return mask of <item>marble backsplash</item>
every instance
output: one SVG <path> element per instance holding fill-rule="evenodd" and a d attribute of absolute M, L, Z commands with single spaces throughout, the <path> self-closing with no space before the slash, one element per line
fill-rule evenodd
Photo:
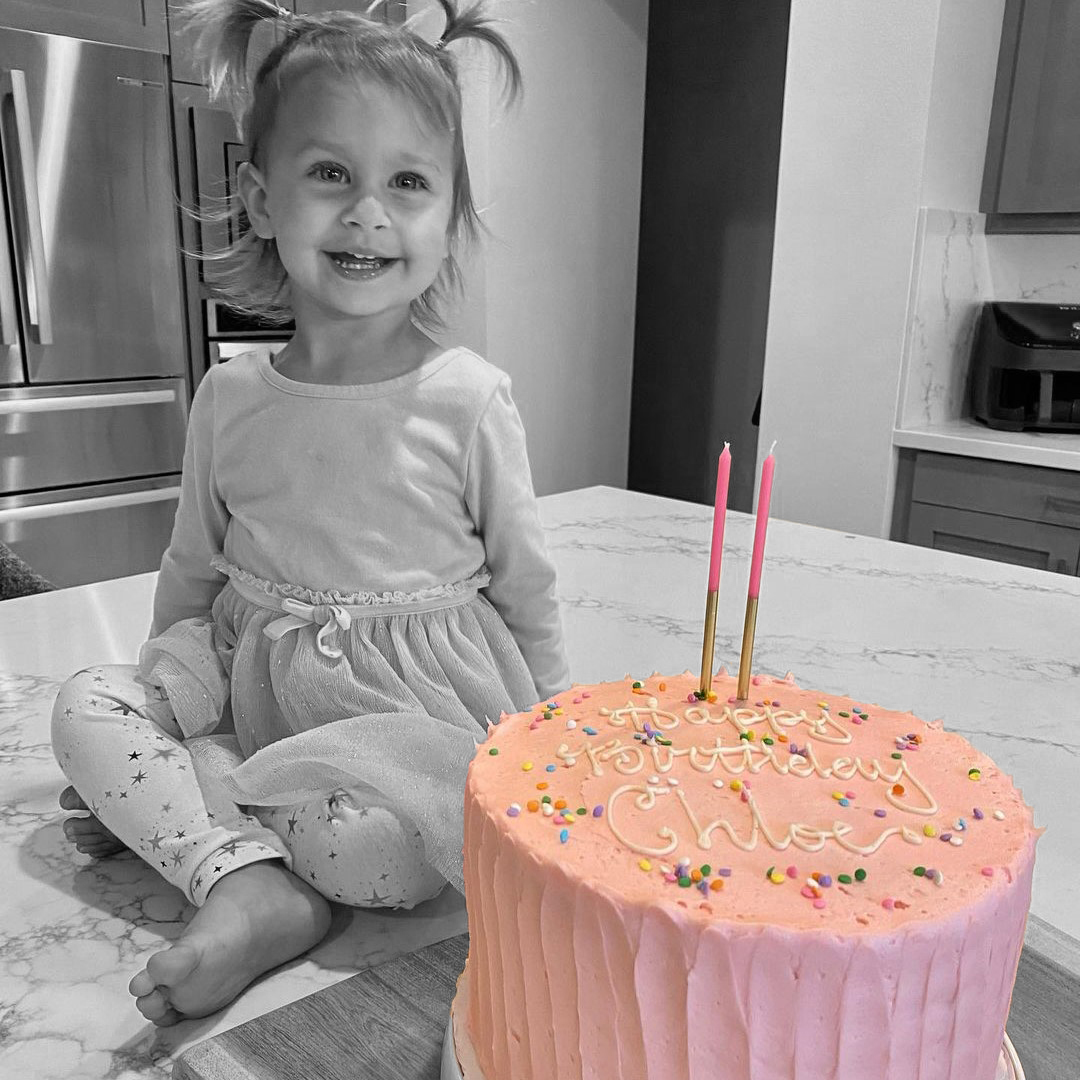
<path fill-rule="evenodd" d="M 922 429 L 970 415 L 968 380 L 971 348 L 980 306 L 985 299 L 1048 302 L 1080 302 L 1080 235 L 985 234 L 985 214 L 921 208 L 918 218 L 896 425 L 900 430 Z"/>

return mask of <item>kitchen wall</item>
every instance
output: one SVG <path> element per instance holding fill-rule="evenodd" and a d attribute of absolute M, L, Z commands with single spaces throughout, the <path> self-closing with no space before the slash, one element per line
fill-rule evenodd
<path fill-rule="evenodd" d="M 949 340 L 948 380 L 963 379 L 951 363 L 964 350 L 963 332 L 976 299 L 1001 289 L 1023 297 L 1024 268 L 1047 267 L 1042 285 L 1054 279 L 1053 267 L 1068 268 L 1075 238 L 982 237 L 978 201 L 1005 0 L 931 0 L 911 6 L 871 0 L 860 6 L 857 20 L 844 0 L 793 0 L 759 458 L 776 438 L 778 463 L 772 508 L 777 516 L 869 535 L 888 536 L 895 470 L 893 436 L 899 402 L 916 405 L 925 390 L 914 376 L 902 384 L 905 354 L 946 362 L 938 340 Z M 933 339 L 918 336 L 933 325 Z M 943 378 L 940 365 L 927 378 Z"/>
<path fill-rule="evenodd" d="M 466 128 L 472 176 L 490 235 L 468 271 L 467 299 L 450 339 L 466 342 L 509 373 L 528 434 L 534 483 L 540 494 L 597 484 L 626 485 L 644 104 L 648 0 L 499 0 L 495 5 L 523 68 L 525 94 L 520 106 L 506 113 L 498 104 L 500 85 L 484 56 L 476 55 L 465 65 L 468 85 Z M 409 2 L 409 13 L 423 12 L 421 25 L 437 38 L 442 23 L 429 4 Z"/>

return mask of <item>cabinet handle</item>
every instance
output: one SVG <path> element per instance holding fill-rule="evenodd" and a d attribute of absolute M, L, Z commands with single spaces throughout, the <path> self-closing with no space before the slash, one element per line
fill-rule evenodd
<path fill-rule="evenodd" d="M 1073 516 L 1080 516 L 1080 500 L 1075 500 L 1054 496 L 1047 496 L 1045 500 L 1045 507 L 1047 511 Z"/>
<path fill-rule="evenodd" d="M 27 285 L 27 305 L 37 344 L 48 345 L 53 343 L 50 294 L 37 186 L 37 175 L 28 97 L 24 71 L 11 68 L 3 77 L 3 93 L 11 96 L 14 108 L 17 149 L 20 166 L 30 263 Z"/>

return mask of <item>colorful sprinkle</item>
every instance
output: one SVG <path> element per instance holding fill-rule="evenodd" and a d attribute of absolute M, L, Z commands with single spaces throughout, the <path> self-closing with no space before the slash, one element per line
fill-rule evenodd
<path fill-rule="evenodd" d="M 590 726 L 585 725 L 581 730 L 586 734 L 592 736 L 597 734 L 596 730 Z"/>
<path fill-rule="evenodd" d="M 983 820 L 985 815 L 980 808 L 976 807 L 973 810 L 973 817 L 977 820 Z"/>
<path fill-rule="evenodd" d="M 903 785 L 898 783 L 894 784 L 891 790 L 893 795 L 900 796 L 905 795 L 905 789 Z"/>
<path fill-rule="evenodd" d="M 812 903 L 814 908 L 819 909 L 823 909 L 827 906 L 825 899 L 817 896 Z"/>
<path fill-rule="evenodd" d="M 984 866 L 981 871 L 982 874 L 987 877 L 991 877 L 994 875 L 994 871 L 993 867 L 989 866 Z"/>
<path fill-rule="evenodd" d="M 520 804 L 513 803 L 507 808 L 506 812 L 507 816 L 516 817 L 520 814 L 521 810 Z"/>
<path fill-rule="evenodd" d="M 498 755 L 499 751 L 498 747 L 493 747 L 489 749 L 489 755 L 494 756 Z"/>
<path fill-rule="evenodd" d="M 789 865 L 786 869 L 786 873 L 789 878 L 794 878 L 798 876 L 798 872 L 797 868 L 793 865 Z"/>
<path fill-rule="evenodd" d="M 731 790 L 737 792 L 741 791 L 743 786 L 741 781 L 737 780 L 732 780 L 729 785 Z"/>
<path fill-rule="evenodd" d="M 690 877 L 685 875 L 678 878 L 678 882 L 679 886 L 685 888 L 690 887 L 692 881 Z"/>
<path fill-rule="evenodd" d="M 539 790 L 544 791 L 548 789 L 549 785 L 548 781 L 541 781 L 536 783 L 536 789 Z M 548 799 L 551 797 L 546 797 L 544 798 Z"/>
<path fill-rule="evenodd" d="M 593 809 L 592 814 L 594 818 L 600 818 L 603 814 L 604 809 L 602 805 L 596 805 Z"/>
<path fill-rule="evenodd" d="M 533 768 L 533 764 L 530 760 L 522 763 L 521 767 L 523 771 L 531 771 Z"/>
<path fill-rule="evenodd" d="M 709 885 L 711 891 L 721 891 L 724 887 L 724 882 L 722 878 L 715 878 Z"/>
<path fill-rule="evenodd" d="M 569 829 L 563 828 L 560 832 L 559 836 L 560 842 L 564 844 L 568 842 L 569 836 Z"/>
<path fill-rule="evenodd" d="M 981 769 L 974 767 L 968 770 L 968 777 L 970 780 L 977 781 L 981 779 Z"/>
<path fill-rule="evenodd" d="M 846 874 L 839 874 L 837 879 L 839 883 L 844 884 L 851 884 L 853 879 L 850 875 Z"/>
<path fill-rule="evenodd" d="M 936 827 L 930 824 L 926 824 L 923 828 L 924 835 L 928 837 L 932 837 L 936 836 L 937 832 Z"/>
<path fill-rule="evenodd" d="M 885 818 L 887 813 L 883 808 L 878 808 L 874 810 L 874 816 L 880 818 Z"/>
<path fill-rule="evenodd" d="M 722 867 L 717 870 L 717 873 L 720 877 L 729 878 L 732 872 L 730 868 Z"/>
<path fill-rule="evenodd" d="M 854 876 L 857 881 L 863 881 L 866 879 L 867 873 L 864 868 L 857 868 L 854 873 Z"/>
<path fill-rule="evenodd" d="M 926 868 L 920 865 L 915 867 L 913 871 L 915 876 L 922 877 L 926 875 Z"/>
<path fill-rule="evenodd" d="M 885 897 L 881 902 L 881 906 L 887 910 L 893 910 L 895 906 L 895 902 L 893 898 L 889 897 Z"/>
<path fill-rule="evenodd" d="M 995 809 L 993 812 L 993 816 L 995 820 L 1004 820 L 1005 816 L 1004 812 L 999 809 Z"/>
<path fill-rule="evenodd" d="M 651 862 L 647 859 L 639 859 L 638 865 L 641 870 L 647 872 L 651 871 L 652 867 Z"/>
<path fill-rule="evenodd" d="M 531 812 L 538 812 L 540 804 L 536 799 L 527 801 L 527 809 Z"/>
<path fill-rule="evenodd" d="M 556 771 L 556 766 L 553 764 L 549 764 L 545 766 L 545 771 L 550 773 Z"/>

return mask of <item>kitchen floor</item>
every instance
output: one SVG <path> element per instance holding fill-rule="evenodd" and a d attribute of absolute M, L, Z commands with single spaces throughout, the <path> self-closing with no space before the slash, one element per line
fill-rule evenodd
<path fill-rule="evenodd" d="M 181 895 L 130 853 L 98 862 L 77 853 L 63 835 L 56 797 L 66 782 L 54 761 L 49 744 L 49 719 L 58 684 L 50 679 L 0 673 L 0 761 L 5 779 L 0 821 L 0 1076 L 38 1080 L 133 1080 L 146 1077 L 165 1080 L 177 1055 L 193 1044 L 352 975 L 360 969 L 464 932 L 466 923 L 463 900 L 451 890 L 410 912 L 339 910 L 329 937 L 311 954 L 261 979 L 222 1013 L 161 1030 L 140 1016 L 125 987 L 149 954 L 178 936 L 193 910 Z"/>

